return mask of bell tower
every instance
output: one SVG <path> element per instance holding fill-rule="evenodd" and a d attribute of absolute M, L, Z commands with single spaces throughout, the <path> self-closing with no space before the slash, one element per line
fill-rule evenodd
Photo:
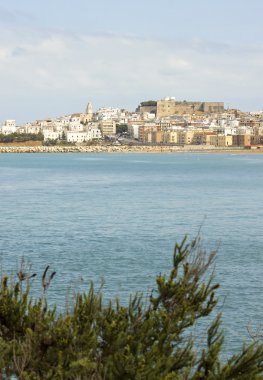
<path fill-rule="evenodd" d="M 87 105 L 85 112 L 85 115 L 83 115 L 83 121 L 86 123 L 90 122 L 91 120 L 92 122 L 93 113 L 92 104 L 89 102 Z"/>
<path fill-rule="evenodd" d="M 89 102 L 87 105 L 86 110 L 86 114 L 91 115 L 91 117 L 93 113 L 92 104 Z"/>

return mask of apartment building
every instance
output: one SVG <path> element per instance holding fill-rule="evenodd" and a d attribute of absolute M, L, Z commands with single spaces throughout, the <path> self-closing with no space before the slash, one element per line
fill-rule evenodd
<path fill-rule="evenodd" d="M 152 134 L 151 138 L 152 142 L 152 143 L 157 144 L 159 144 L 163 142 L 163 136 L 161 131 L 153 131 Z"/>
<path fill-rule="evenodd" d="M 98 124 L 98 126 L 101 131 L 103 137 L 106 136 L 111 136 L 116 134 L 116 122 L 112 120 L 101 120 Z"/>
<path fill-rule="evenodd" d="M 238 146 L 243 147 L 252 145 L 251 144 L 251 135 L 245 134 L 243 135 L 239 135 L 233 136 L 233 146 Z"/>
<path fill-rule="evenodd" d="M 162 132 L 163 136 L 163 141 L 164 143 L 173 144 L 177 144 L 178 142 L 178 131 L 170 130 L 167 131 L 167 130 Z"/>
<path fill-rule="evenodd" d="M 233 144 L 233 136 L 230 136 L 232 135 L 227 136 L 223 134 L 218 134 L 220 135 L 216 135 L 210 136 L 210 145 L 213 145 L 217 147 L 223 147 L 232 146 Z"/>
<path fill-rule="evenodd" d="M 178 131 L 178 143 L 181 145 L 185 145 L 192 144 L 195 132 L 193 131 Z"/>
<path fill-rule="evenodd" d="M 139 141 L 140 141 L 144 143 L 157 143 L 156 141 L 162 142 L 162 136 L 161 129 L 160 125 L 155 125 L 157 124 L 152 123 L 152 125 L 144 125 L 139 127 Z"/>
<path fill-rule="evenodd" d="M 205 131 L 194 131 L 194 134 L 192 140 L 192 144 L 201 145 L 211 145 L 211 138 L 216 135 L 216 133 Z"/>

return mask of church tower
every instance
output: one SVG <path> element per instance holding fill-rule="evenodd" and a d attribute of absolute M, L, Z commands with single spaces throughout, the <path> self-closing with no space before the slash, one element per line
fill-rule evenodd
<path fill-rule="evenodd" d="M 86 123 L 90 122 L 92 120 L 93 114 L 92 104 L 89 102 L 87 105 L 83 121 Z"/>
<path fill-rule="evenodd" d="M 89 102 L 87 105 L 86 110 L 86 114 L 91 115 L 91 117 L 93 113 L 92 104 Z"/>

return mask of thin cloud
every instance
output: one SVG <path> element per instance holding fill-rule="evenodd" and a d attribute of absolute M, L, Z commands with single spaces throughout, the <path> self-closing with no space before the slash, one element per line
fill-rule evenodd
<path fill-rule="evenodd" d="M 167 95 L 173 95 L 180 99 L 214 99 L 233 103 L 234 99 L 242 105 L 258 96 L 258 103 L 253 106 L 257 107 L 262 103 L 261 89 L 262 85 L 261 70 L 263 59 L 263 49 L 231 46 L 227 44 L 214 44 L 209 41 L 194 40 L 182 41 L 142 38 L 132 35 L 104 33 L 96 34 L 74 34 L 53 32 L 45 33 L 39 30 L 18 29 L 14 32 L 3 32 L 0 38 L 0 78 L 2 86 L 7 92 L 13 89 L 13 97 L 18 105 L 20 96 L 24 91 L 24 103 L 28 102 L 28 107 L 13 109 L 14 117 L 29 120 L 32 107 L 38 102 L 43 104 L 43 111 L 45 115 L 57 105 L 57 114 L 70 112 L 61 106 L 63 98 L 67 106 L 72 100 L 72 105 L 78 99 L 94 99 L 99 107 L 106 98 L 108 105 L 118 104 L 133 110 L 145 96 L 157 99 Z M 2 94 L 0 102 L 8 108 L 7 98 Z M 41 95 L 49 93 L 44 104 Z"/>

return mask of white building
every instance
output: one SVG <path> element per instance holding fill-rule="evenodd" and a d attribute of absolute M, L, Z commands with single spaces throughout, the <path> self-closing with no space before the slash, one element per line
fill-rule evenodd
<path fill-rule="evenodd" d="M 66 134 L 66 138 L 67 142 L 78 143 L 82 143 L 88 141 L 88 136 L 87 132 L 68 131 L 67 131 Z"/>
<path fill-rule="evenodd" d="M 81 143 L 91 141 L 95 139 L 101 139 L 102 135 L 101 134 L 101 130 L 98 128 L 89 128 L 88 130 L 80 132 L 76 131 L 67 131 L 66 134 L 66 138 L 67 142 L 77 143 Z"/>
<path fill-rule="evenodd" d="M 118 120 L 120 117 L 122 113 L 120 109 L 119 108 L 107 107 L 102 107 L 104 108 L 99 108 L 97 111 L 97 113 L 99 120 L 112 120 L 110 119 Z"/>
<path fill-rule="evenodd" d="M 69 128 L 69 131 L 82 132 L 83 130 L 83 124 L 79 122 L 81 121 L 70 121 L 68 128 Z"/>
<path fill-rule="evenodd" d="M 251 135 L 253 131 L 251 127 L 249 126 L 241 126 L 237 128 L 237 134 L 240 135 Z"/>
<path fill-rule="evenodd" d="M 60 138 L 61 137 L 61 133 L 50 130 L 44 130 L 43 133 L 44 137 L 44 141 L 51 140 L 56 140 Z"/>
<path fill-rule="evenodd" d="M 69 126 L 70 120 L 71 117 L 69 116 L 64 116 L 59 119 L 62 125 L 63 124 L 65 126 Z"/>
<path fill-rule="evenodd" d="M 26 127 L 24 126 L 19 126 L 21 127 L 17 127 L 16 132 L 17 133 L 21 134 L 26 133 Z"/>
<path fill-rule="evenodd" d="M 7 135 L 10 134 L 15 133 L 17 129 L 16 126 L 16 121 L 14 120 L 5 120 L 4 125 L 3 124 L 0 128 L 0 133 L 3 134 Z"/>
<path fill-rule="evenodd" d="M 142 120 L 154 120 L 156 118 L 155 114 L 147 112 L 144 112 L 140 114 Z"/>
<path fill-rule="evenodd" d="M 230 127 L 226 127 L 223 132 L 225 133 L 223 133 L 225 136 L 230 135 L 236 135 L 237 133 L 237 128 Z"/>
<path fill-rule="evenodd" d="M 40 132 L 41 132 L 41 127 L 38 125 L 33 125 L 29 123 L 28 122 L 25 126 L 26 133 L 29 133 L 36 134 Z"/>
<path fill-rule="evenodd" d="M 90 128 L 87 130 L 88 140 L 88 141 L 96 139 L 101 139 L 102 137 L 101 130 L 98 128 Z"/>
<path fill-rule="evenodd" d="M 63 132 L 61 131 L 66 130 L 67 127 L 60 121 L 55 121 L 54 124 L 54 131 L 59 132 Z"/>

